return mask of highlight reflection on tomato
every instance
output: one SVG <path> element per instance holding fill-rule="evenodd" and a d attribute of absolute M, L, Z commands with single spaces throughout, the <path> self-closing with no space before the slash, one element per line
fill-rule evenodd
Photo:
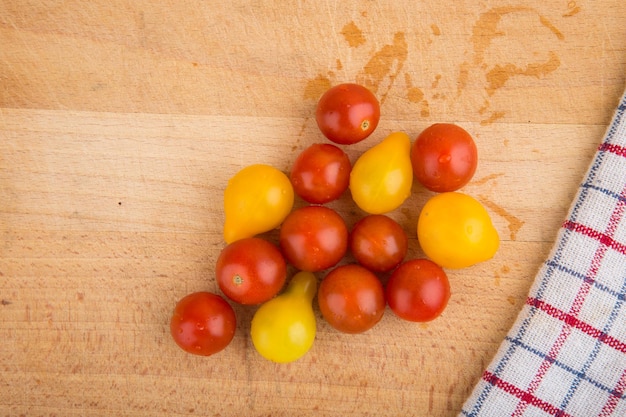
<path fill-rule="evenodd" d="M 316 332 L 316 319 L 311 305 L 317 289 L 317 279 L 313 273 L 300 271 L 290 281 L 287 288 L 283 293 L 263 304 L 256 312 L 252 320 L 250 334 L 254 347 L 263 357 L 274 362 L 282 363 L 295 361 L 307 353 L 314 343 Z"/>
<path fill-rule="evenodd" d="M 455 269 L 464 268 L 491 259 L 496 253 L 499 247 L 499 236 L 485 207 L 477 200 L 469 195 L 458 192 L 447 192 L 434 195 L 423 206 L 418 218 L 417 231 L 418 240 L 422 249 L 428 258 L 445 268 Z"/>
<path fill-rule="evenodd" d="M 337 330 L 347 333 L 359 333 L 369 330 L 381 320 L 385 307 L 385 298 L 382 284 L 376 275 L 362 266 L 355 264 L 341 265 L 334 269 L 322 280 L 318 293 L 318 302 L 321 313 L 327 322 Z"/>
<path fill-rule="evenodd" d="M 279 248 L 274 244 L 264 239 L 257 237 L 239 239 L 223 248 L 216 262 L 216 280 L 223 293 L 230 299 L 238 303 L 248 305 L 260 304 L 274 297 L 282 288 L 286 280 L 287 272 L 285 260 Z"/>
<path fill-rule="evenodd" d="M 348 239 L 348 229 L 342 217 L 333 209 L 323 206 L 307 206 L 292 211 L 287 217 L 281 226 L 279 236 L 280 246 L 286 260 L 301 271 L 315 272 L 329 268 L 337 264 L 343 257 L 347 251 Z"/>
<path fill-rule="evenodd" d="M 426 188 L 435 192 L 445 192 L 456 191 L 468 183 L 475 173 L 477 166 L 477 150 L 474 140 L 468 132 L 459 126 L 448 123 L 437 123 L 426 128 L 416 139 L 411 149 L 411 161 L 414 174 L 417 180 Z"/>
<path fill-rule="evenodd" d="M 399 317 L 408 321 L 421 322 L 431 321 L 440 315 L 446 307 L 450 296 L 450 287 L 447 275 L 443 269 L 433 262 L 427 259 L 413 259 L 402 264 L 392 273 L 386 285 L 386 296 L 389 307 Z"/>
<path fill-rule="evenodd" d="M 380 117 L 380 106 L 376 96 L 365 87 L 358 84 L 346 83 L 332 87 L 324 93 L 318 103 L 316 111 L 316 121 L 321 132 L 330 140 L 336 143 L 347 145 L 359 142 L 368 137 L 377 128 Z"/>
<path fill-rule="evenodd" d="M 291 210 L 294 202 L 294 193 L 292 185 L 288 177 L 283 172 L 272 166 L 261 164 L 255 164 L 246 167 L 237 172 L 229 181 L 224 191 L 224 212 L 225 216 L 223 233 L 226 243 L 231 243 L 239 239 L 251 237 L 271 230 L 278 227 Z"/>
<path fill-rule="evenodd" d="M 404 132 L 393 132 L 376 145 L 364 152 L 356 161 L 351 171 L 349 188 L 354 202 L 364 211 L 371 214 L 382 214 L 397 209 L 410 195 L 414 176 L 412 170 L 410 156 L 410 139 Z"/>
<path fill-rule="evenodd" d="M 351 164 L 348 155 L 342 150 L 333 144 L 321 144 L 317 143 L 310 146 L 300 153 L 294 162 L 290 176 L 290 179 L 296 194 L 306 201 L 313 204 L 324 204 L 339 198 L 348 187 L 351 168 Z"/>
<path fill-rule="evenodd" d="M 234 337 L 236 326 L 236 317 L 233 308 L 219 295 L 207 292 L 196 292 L 183 297 L 176 305 L 170 321 L 170 332 L 177 345 L 186 352 L 198 355 L 207 356 L 215 354 L 228 346 Z"/>
<path fill-rule="evenodd" d="M 350 249 L 356 260 L 362 265 L 375 272 L 388 272 L 400 264 L 406 255 L 408 248 L 408 238 L 406 233 L 400 225 L 394 220 L 384 215 L 368 215 L 359 220 L 354 226 L 350 234 L 349 241 Z"/>

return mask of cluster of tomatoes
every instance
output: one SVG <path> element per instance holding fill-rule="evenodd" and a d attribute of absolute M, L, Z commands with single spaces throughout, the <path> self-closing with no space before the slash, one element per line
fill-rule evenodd
<path fill-rule="evenodd" d="M 321 315 L 333 327 L 342 332 L 357 333 L 369 330 L 380 321 L 387 305 L 401 319 L 418 322 L 434 320 L 446 308 L 450 295 L 450 286 L 444 268 L 463 268 L 492 258 L 499 246 L 498 235 L 485 208 L 471 196 L 457 191 L 472 179 L 477 165 L 477 149 L 472 137 L 458 125 L 441 123 L 426 128 L 412 144 L 404 132 L 394 132 L 362 154 L 353 165 L 340 145 L 348 146 L 366 139 L 377 127 L 380 117 L 379 101 L 368 89 L 357 84 L 342 84 L 329 89 L 318 102 L 315 118 L 321 131 L 332 143 L 316 143 L 303 150 L 294 162 L 289 176 L 269 165 L 257 164 L 243 168 L 230 179 L 224 191 L 224 238 L 227 244 L 220 253 L 215 266 L 216 279 L 222 293 L 230 300 L 239 304 L 259 306 L 251 322 L 250 333 L 255 348 L 263 357 L 276 362 L 290 362 L 304 355 L 314 343 L 316 322 L 312 304 L 316 296 Z M 184 297 L 176 306 L 170 323 L 172 336 L 181 348 L 194 354 L 211 355 L 224 349 L 234 337 L 236 322 L 234 310 L 221 295 L 199 291 Z M 408 238 L 403 228 L 386 214 L 401 206 L 410 195 L 414 178 L 434 194 L 421 209 L 416 228 L 419 243 L 426 257 L 407 260 Z M 327 205 L 348 191 L 358 207 L 366 213 L 349 231 L 341 215 Z M 278 228 L 278 245 L 265 238 L 263 234 Z M 288 265 L 299 271 L 290 279 L 286 289 Z M 309 204 L 294 209 L 295 195 Z M 349 251 L 357 262 L 340 264 Z M 382 285 L 380 274 L 388 274 L 387 284 Z M 319 285 L 315 273 L 326 273 Z"/>

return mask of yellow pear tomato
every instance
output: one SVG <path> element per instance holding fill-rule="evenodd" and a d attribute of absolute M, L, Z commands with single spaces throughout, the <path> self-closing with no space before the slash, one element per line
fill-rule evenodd
<path fill-rule="evenodd" d="M 371 214 L 382 214 L 398 208 L 410 195 L 413 178 L 413 174 L 410 156 L 410 139 L 404 132 L 394 132 L 379 143 L 362 154 L 355 163 L 351 171 L 349 187 L 354 201 L 364 211 Z"/>
<path fill-rule="evenodd" d="M 227 244 L 243 238 L 247 238 L 273 229 L 279 226 L 292 209 L 294 201 L 294 191 L 290 181 L 286 174 L 271 166 L 262 164 L 255 164 L 244 168 L 238 172 L 229 180 L 224 192 L 224 202 L 225 220 L 223 233 Z"/>
<path fill-rule="evenodd" d="M 251 337 L 254 347 L 263 357 L 274 362 L 283 363 L 295 361 L 308 352 L 313 344 L 316 333 L 316 320 L 311 303 L 317 291 L 317 281 L 315 275 L 309 272 L 298 272 L 291 280 L 285 292 L 261 305 L 253 317 L 251 324 Z"/>
<path fill-rule="evenodd" d="M 444 192 L 429 199 L 424 206 L 418 219 L 417 232 L 419 243 L 426 256 L 442 267 L 454 269 L 467 267 L 492 258 L 498 250 L 499 244 L 499 237 L 487 211 L 480 202 L 468 195 L 457 192 Z"/>

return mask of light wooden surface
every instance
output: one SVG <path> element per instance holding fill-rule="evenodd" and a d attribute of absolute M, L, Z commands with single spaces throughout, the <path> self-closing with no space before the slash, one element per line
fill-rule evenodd
<path fill-rule="evenodd" d="M 464 2 L 419 1 L 371 2 L 171 1 L 0 1 L 0 414 L 10 416 L 294 416 L 399 416 L 455 416 L 521 308 L 536 271 L 544 260 L 624 88 L 626 69 L 626 12 L 622 0 L 588 1 Z M 218 290 L 213 275 L 214 262 L 222 246 L 222 192 L 229 176 L 250 163 L 269 163 L 287 172 L 295 156 L 310 143 L 323 141 L 312 118 L 317 97 L 329 86 L 347 80 L 371 87 L 382 103 L 382 122 L 373 137 L 346 149 L 352 160 L 391 131 L 403 130 L 413 138 L 427 125 L 441 121 L 459 123 L 475 136 L 481 160 L 475 179 L 464 190 L 487 205 L 503 240 L 500 251 L 492 261 L 450 274 L 453 296 L 442 318 L 424 325 L 401 322 L 388 309 L 380 325 L 362 335 L 341 335 L 319 319 L 317 342 L 307 356 L 292 364 L 277 365 L 261 359 L 252 346 L 247 331 L 254 309 L 237 307 L 239 326 L 233 343 L 213 358 L 189 356 L 174 345 L 168 332 L 169 316 L 176 300 L 194 290 Z M 429 194 L 416 185 L 411 199 L 393 214 L 411 235 L 411 256 L 420 256 L 414 230 L 419 209 Z M 346 197 L 330 206 L 342 211 L 351 225 L 362 215 Z"/>

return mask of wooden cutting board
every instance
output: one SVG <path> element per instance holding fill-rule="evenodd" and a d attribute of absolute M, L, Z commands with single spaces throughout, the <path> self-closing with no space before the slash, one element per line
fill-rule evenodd
<path fill-rule="evenodd" d="M 8 416 L 325 416 L 455 416 L 525 302 L 526 294 L 553 241 L 626 84 L 626 13 L 622 0 L 495 2 L 249 1 L 20 1 L 0 0 L 0 358 L 0 414 Z M 442 317 L 424 325 L 399 321 L 388 309 L 380 325 L 361 335 L 339 334 L 319 317 L 316 344 L 304 358 L 282 366 L 263 360 L 251 345 L 248 328 L 254 309 L 236 307 L 240 325 L 228 349 L 210 358 L 186 355 L 171 340 L 167 323 L 176 300 L 195 290 L 218 291 L 212 271 L 222 246 L 222 193 L 229 176 L 252 162 L 271 164 L 286 172 L 299 152 L 312 143 L 325 141 L 312 118 L 316 101 L 327 87 L 342 82 L 357 82 L 368 86 L 382 102 L 382 120 L 375 134 L 362 143 L 345 148 L 352 160 L 395 129 L 414 137 L 432 122 L 456 122 L 474 135 L 481 158 L 476 176 L 464 191 L 478 198 L 489 210 L 503 242 L 495 259 L 465 270 L 449 271 L 453 295 Z M 430 194 L 415 184 L 413 196 L 392 214 L 411 236 L 410 257 L 421 256 L 414 231 L 419 210 Z M 347 196 L 333 204 L 351 226 L 361 215 Z"/>

